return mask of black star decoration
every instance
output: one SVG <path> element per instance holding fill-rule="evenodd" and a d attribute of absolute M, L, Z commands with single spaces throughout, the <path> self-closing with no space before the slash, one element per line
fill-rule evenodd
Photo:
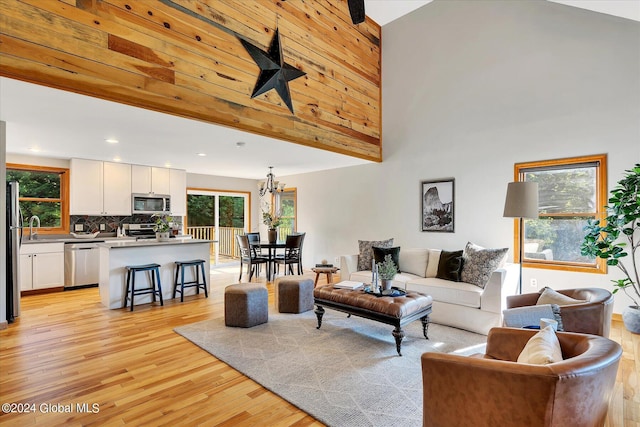
<path fill-rule="evenodd" d="M 260 68 L 260 73 L 252 94 L 250 98 L 254 98 L 274 88 L 292 113 L 294 113 L 289 89 L 288 82 L 303 76 L 307 74 L 284 62 L 280 42 L 278 29 L 277 28 L 270 44 L 268 52 L 266 52 L 245 40 L 239 38 L 242 44 L 253 59 Z"/>

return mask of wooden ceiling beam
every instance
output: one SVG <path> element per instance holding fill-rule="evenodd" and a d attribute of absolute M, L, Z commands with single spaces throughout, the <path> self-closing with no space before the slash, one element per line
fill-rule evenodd
<path fill-rule="evenodd" d="M 357 26 L 351 24 L 346 0 L 253 0 L 160 0 L 156 1 L 108 0 L 43 1 L 39 0 L 0 0 L 0 75 L 171 114 L 235 128 L 308 146 L 381 162 L 381 60 L 380 27 L 369 19 Z M 290 111 L 274 90 L 251 98 L 260 70 L 240 42 L 241 37 L 265 51 L 278 27 L 284 61 L 307 74 L 288 83 L 295 113 Z"/>

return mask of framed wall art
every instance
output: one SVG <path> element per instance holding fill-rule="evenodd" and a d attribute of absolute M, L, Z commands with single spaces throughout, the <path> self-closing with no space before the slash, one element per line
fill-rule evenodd
<path fill-rule="evenodd" d="M 454 178 L 445 179 L 421 182 L 421 227 L 422 231 L 433 232 L 454 232 L 454 200 Z"/>

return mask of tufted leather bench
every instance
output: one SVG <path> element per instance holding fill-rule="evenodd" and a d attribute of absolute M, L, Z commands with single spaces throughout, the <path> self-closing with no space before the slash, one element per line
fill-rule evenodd
<path fill-rule="evenodd" d="M 331 284 L 314 288 L 314 302 L 317 307 L 315 311 L 318 321 L 317 330 L 321 327 L 325 307 L 394 326 L 392 334 L 395 338 L 398 355 L 401 356 L 401 342 L 405 335 L 401 327 L 419 318 L 422 322 L 424 337 L 428 339 L 427 335 L 429 319 L 432 307 L 432 300 L 430 296 L 415 292 L 408 291 L 406 296 L 394 297 L 387 296 L 379 297 L 366 293 L 362 289 L 350 290 L 352 289 L 334 288 Z"/>

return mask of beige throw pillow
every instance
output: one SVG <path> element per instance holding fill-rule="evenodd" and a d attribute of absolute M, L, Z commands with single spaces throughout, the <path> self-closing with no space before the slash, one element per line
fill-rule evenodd
<path fill-rule="evenodd" d="M 439 249 L 429 249 L 428 263 L 425 277 L 430 278 L 435 278 L 437 274 L 438 269 L 441 250 Z"/>
<path fill-rule="evenodd" d="M 558 339 L 552 326 L 548 326 L 530 338 L 517 359 L 517 363 L 522 363 L 542 365 L 558 362 L 563 360 L 562 355 L 562 351 Z"/>
<path fill-rule="evenodd" d="M 573 305 L 588 302 L 587 300 L 580 300 L 569 297 L 554 290 L 550 288 L 546 287 L 543 290 L 536 303 L 536 305 L 552 304 L 556 304 L 560 306 Z"/>

